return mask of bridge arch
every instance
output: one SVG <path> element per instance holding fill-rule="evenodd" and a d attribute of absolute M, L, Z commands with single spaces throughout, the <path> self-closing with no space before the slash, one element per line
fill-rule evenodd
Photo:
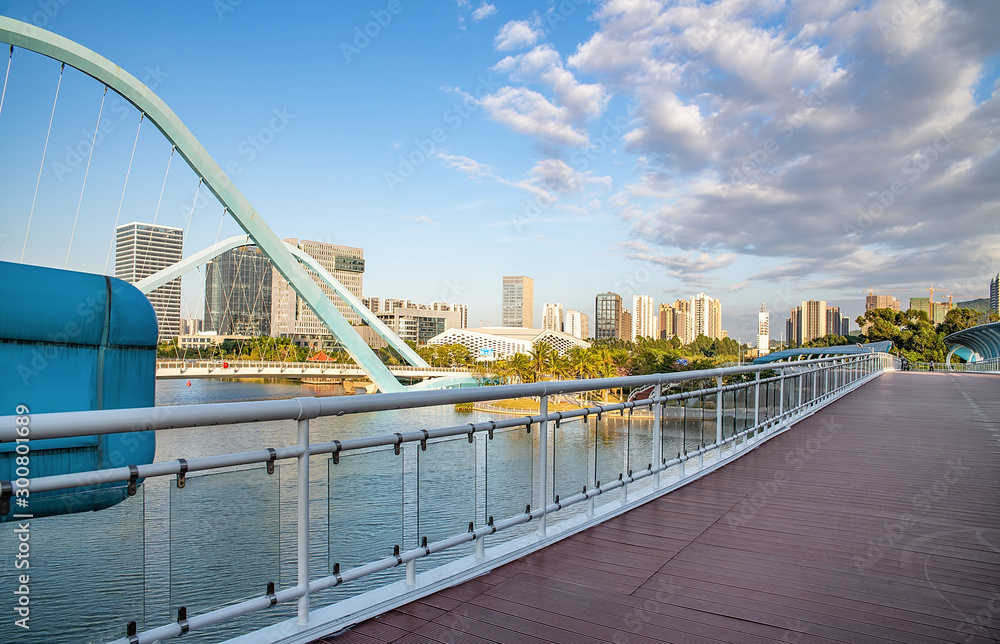
<path fill-rule="evenodd" d="M 364 369 L 378 389 L 384 392 L 404 391 L 403 387 L 309 275 L 282 240 L 278 237 L 181 120 L 153 91 L 113 62 L 82 45 L 54 33 L 8 17 L 0 16 L 0 41 L 47 56 L 72 67 L 106 85 L 134 106 L 152 122 L 261 251 L 269 258 L 276 269 L 338 340 L 353 359 Z"/>

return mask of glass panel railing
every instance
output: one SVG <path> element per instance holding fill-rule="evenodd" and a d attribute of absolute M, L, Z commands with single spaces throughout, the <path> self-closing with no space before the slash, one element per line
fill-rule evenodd
<path fill-rule="evenodd" d="M 497 522 L 525 512 L 526 506 L 534 504 L 536 451 L 538 430 L 534 425 L 530 434 L 522 427 L 494 431 L 493 438 L 486 441 L 485 511 L 478 524 L 485 523 L 491 515 Z M 520 526 L 489 537 L 489 543 L 508 540 L 531 531 L 533 527 L 529 523 L 527 528 Z"/>
<path fill-rule="evenodd" d="M 266 593 L 267 582 L 279 583 L 280 539 L 280 467 L 276 467 L 274 474 L 268 474 L 266 468 L 256 468 L 187 477 L 183 489 L 172 482 L 169 490 L 170 552 L 170 611 L 174 616 L 180 607 L 185 607 L 190 616 Z M 221 498 L 235 499 L 233 503 L 218 503 Z"/>
<path fill-rule="evenodd" d="M 635 474 L 650 467 L 654 460 L 653 455 L 653 423 L 652 410 L 648 407 L 641 407 L 628 416 L 628 460 L 625 471 L 631 471 Z M 647 477 L 630 484 L 630 490 L 639 490 L 653 484 L 653 477 Z"/>
<path fill-rule="evenodd" d="M 665 403 L 661 409 L 661 452 L 664 458 L 669 461 L 677 457 L 684 449 L 684 422 L 685 408 L 682 400 L 673 400 Z"/>
<path fill-rule="evenodd" d="M 475 436 L 471 443 L 466 435 L 426 441 L 426 450 L 421 447 L 417 453 L 417 530 L 418 546 L 425 538 L 429 544 L 467 531 L 470 523 L 481 526 L 483 522 L 476 523 L 476 495 L 478 479 L 476 464 L 476 451 Z M 426 570 L 468 554 L 474 550 L 475 544 L 471 542 L 441 552 L 417 561 L 417 570 Z"/>
<path fill-rule="evenodd" d="M 595 415 L 590 415 L 590 422 L 595 424 L 594 445 L 595 458 L 594 481 L 606 484 L 624 475 L 627 455 L 627 438 L 628 420 L 617 412 L 608 412 L 603 414 L 599 421 Z M 600 505 L 620 498 L 615 494 L 603 494 L 595 497 L 595 504 Z"/>
<path fill-rule="evenodd" d="M 335 464 L 333 457 L 328 460 L 329 494 L 329 573 L 337 563 L 343 571 L 392 555 L 395 546 L 403 547 L 404 458 L 402 453 L 397 455 L 393 447 L 342 454 Z M 336 589 L 335 595 L 340 599 L 402 578 L 404 573 L 402 566 L 376 573 Z"/>
<path fill-rule="evenodd" d="M 553 454 L 551 500 L 557 495 L 562 499 L 570 497 L 583 491 L 584 487 L 591 488 L 590 447 L 594 444 L 591 435 L 593 426 L 589 418 L 587 424 L 580 420 L 561 422 L 557 429 L 554 422 L 550 424 L 549 430 L 552 437 Z M 586 509 L 586 503 L 575 505 L 554 515 L 551 520 L 556 521 L 573 516 Z"/>
<path fill-rule="evenodd" d="M 0 569 L 0 586 L 4 593 L 5 614 L 0 623 L 0 642 L 15 644 L 25 643 L 68 644 L 110 641 L 124 636 L 126 621 L 135 620 L 141 630 L 145 621 L 144 590 L 144 485 L 140 485 L 136 494 L 111 507 L 97 511 L 13 521 L 0 524 L 0 543 L 8 560 Z M 66 503 L 92 502 L 91 492 L 64 495 Z M 81 604 L 86 604 L 85 619 L 67 619 L 67 615 L 81 615 Z M 30 498 L 28 508 L 15 508 L 14 512 L 30 513 Z"/>

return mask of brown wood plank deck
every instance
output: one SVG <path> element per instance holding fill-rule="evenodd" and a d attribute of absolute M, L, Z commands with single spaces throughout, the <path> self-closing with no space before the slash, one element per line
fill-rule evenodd
<path fill-rule="evenodd" d="M 464 584 L 430 596 L 320 640 L 313 644 L 374 644 L 662 642 L 707 643 L 732 642 L 870 642 L 919 643 L 1000 641 L 1000 375 L 892 372 L 879 378 L 725 467 L 666 496 Z"/>

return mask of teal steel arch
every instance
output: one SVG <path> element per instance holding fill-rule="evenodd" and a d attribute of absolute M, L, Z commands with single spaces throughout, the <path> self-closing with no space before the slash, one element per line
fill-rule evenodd
<path fill-rule="evenodd" d="M 177 152 L 203 181 L 206 186 L 294 289 L 301 296 L 382 392 L 396 392 L 405 390 L 401 385 L 299 263 L 288 249 L 179 118 L 155 93 L 130 74 L 109 60 L 75 42 L 53 33 L 7 17 L 0 16 L 0 41 L 47 56 L 77 69 L 111 88 L 143 113 L 175 148 Z"/>
<path fill-rule="evenodd" d="M 431 366 L 390 329 L 316 260 L 299 248 L 284 242 L 290 253 L 299 261 L 310 268 L 378 334 L 411 365 L 425 367 Z M 247 245 L 246 235 L 232 237 L 217 243 L 206 249 L 190 255 L 174 265 L 162 270 L 139 281 L 135 285 L 140 291 L 147 294 L 226 252 L 235 248 Z"/>
<path fill-rule="evenodd" d="M 946 362 L 950 365 L 952 355 L 957 353 L 962 356 L 961 350 L 967 350 L 970 361 L 976 362 L 1000 360 L 1000 322 L 994 322 L 972 327 L 949 334 L 944 339 L 945 344 L 949 351 Z"/>

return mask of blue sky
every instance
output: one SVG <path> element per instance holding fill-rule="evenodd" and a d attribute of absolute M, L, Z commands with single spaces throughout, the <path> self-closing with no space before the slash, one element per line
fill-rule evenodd
<path fill-rule="evenodd" d="M 998 70 L 1000 3 L 929 0 L 656 2 L 651 0 L 532 2 L 274 2 L 227 0 L 165 3 L 68 0 L 0 0 L 0 13 L 53 31 L 99 52 L 151 86 L 183 120 L 278 234 L 363 247 L 367 260 L 365 295 L 466 303 L 471 326 L 499 322 L 501 276 L 521 273 L 535 278 L 535 322 L 545 301 L 592 314 L 597 292 L 652 295 L 658 304 L 704 291 L 723 300 L 723 327 L 734 337 L 751 338 L 761 300 L 771 309 L 774 329 L 801 299 L 825 299 L 853 317 L 863 312 L 863 288 L 876 287 L 903 299 L 925 295 L 930 284 L 962 296 L 984 296 L 989 276 L 1000 270 L 1000 194 Z M 104 88 L 71 69 L 64 74 L 30 228 L 27 224 L 60 66 L 30 52 L 15 49 L 0 126 L 0 259 L 64 266 L 87 271 L 103 272 L 114 222 L 141 220 L 185 227 L 188 252 L 240 231 L 203 191 L 195 201 L 197 179 L 153 128 L 142 125 L 124 199 L 122 189 L 139 119 L 134 109 L 108 96 L 89 172 L 85 163 Z M 185 315 L 200 316 L 200 275 L 185 277 Z"/>

